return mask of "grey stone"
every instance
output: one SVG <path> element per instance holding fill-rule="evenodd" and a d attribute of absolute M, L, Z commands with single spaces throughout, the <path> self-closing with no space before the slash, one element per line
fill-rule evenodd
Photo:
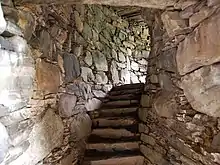
<path fill-rule="evenodd" d="M 7 131 L 5 127 L 1 122 L 0 125 L 0 130 L 1 134 L 0 139 L 0 163 L 3 161 L 8 151 L 10 145 L 9 142 L 9 136 Z"/>
<path fill-rule="evenodd" d="M 13 48 L 13 52 L 14 51 L 18 53 L 23 53 L 27 54 L 29 49 L 28 46 L 27 41 L 23 38 L 19 36 L 14 36 L 9 38 L 8 39 L 8 40 L 11 44 Z"/>
<path fill-rule="evenodd" d="M 96 78 L 94 79 L 96 79 L 96 83 L 99 84 L 107 84 L 108 82 L 108 78 L 104 72 L 99 72 L 96 74 Z"/>
<path fill-rule="evenodd" d="M 92 30 L 93 38 L 94 41 L 98 41 L 99 39 L 99 37 L 98 33 L 94 30 Z"/>
<path fill-rule="evenodd" d="M 59 147 L 62 143 L 63 139 L 64 127 L 61 118 L 54 113 L 53 110 L 49 109 L 43 117 L 41 121 L 35 124 L 31 133 L 29 137 L 30 146 L 28 148 L 22 155 L 12 162 L 11 161 L 10 165 L 16 165 L 20 164 L 25 165 L 36 164 L 48 155 L 54 148 Z"/>
<path fill-rule="evenodd" d="M 7 25 L 4 33 L 2 34 L 5 36 L 9 37 L 14 35 L 23 36 L 23 34 L 21 28 L 15 24 L 9 21 L 7 21 Z"/>
<path fill-rule="evenodd" d="M 98 71 L 108 71 L 108 66 L 107 61 L 105 55 L 98 51 L 96 51 L 93 55 L 93 57 L 94 63 Z"/>
<path fill-rule="evenodd" d="M 144 145 L 142 145 L 140 146 L 140 150 L 144 155 L 144 156 L 148 158 L 152 163 L 157 164 L 162 164 L 160 165 L 165 164 L 163 165 L 167 164 L 171 164 L 170 163 L 166 161 L 163 157 L 163 155 L 153 149 L 150 148 Z"/>
<path fill-rule="evenodd" d="M 77 58 L 77 57 L 72 54 L 65 54 L 63 58 L 64 65 L 65 75 L 65 80 L 66 82 L 70 82 L 74 80 L 75 79 L 80 76 L 80 67 L 79 62 Z"/>
<path fill-rule="evenodd" d="M 220 80 L 219 76 L 220 70 L 220 65 L 218 64 L 214 64 L 209 66 L 205 66 L 187 75 L 182 78 L 182 87 L 184 91 L 184 93 L 187 99 L 193 108 L 194 109 L 199 112 L 204 113 L 210 116 L 216 117 L 220 117 L 220 112 L 219 110 L 220 106 L 220 102 L 218 98 L 220 97 Z"/>
<path fill-rule="evenodd" d="M 130 84 L 131 82 L 131 76 L 129 71 L 126 67 L 125 69 L 122 69 L 121 72 L 120 78 L 123 84 Z"/>
<path fill-rule="evenodd" d="M 74 55 L 76 55 L 76 57 L 80 57 L 83 53 L 83 46 L 81 45 L 74 48 Z"/>
<path fill-rule="evenodd" d="M 142 59 L 136 62 L 140 63 L 138 64 L 145 65 L 145 66 L 149 64 L 148 63 L 145 59 Z"/>
<path fill-rule="evenodd" d="M 85 106 L 87 110 L 87 111 L 91 111 L 96 110 L 100 108 L 102 102 L 98 99 L 94 98 L 90 99 L 89 99 L 85 105 Z"/>
<path fill-rule="evenodd" d="M 95 97 L 100 98 L 104 98 L 106 95 L 107 94 L 100 90 L 94 90 L 92 91 L 95 96 Z"/>
<path fill-rule="evenodd" d="M 126 38 L 126 32 L 122 31 L 120 31 L 119 36 L 120 40 L 124 41 Z"/>
<path fill-rule="evenodd" d="M 81 97 L 85 99 L 83 100 L 86 100 L 92 96 L 91 86 L 88 84 L 82 81 L 78 81 L 80 82 L 75 82 L 72 84 L 67 85 L 66 90 L 66 92 L 77 96 L 77 97 Z"/>
<path fill-rule="evenodd" d="M 218 153 L 220 151 L 219 146 L 220 148 L 220 139 L 219 141 L 220 137 L 220 133 L 216 134 L 218 135 L 215 135 L 212 141 L 211 147 L 217 151 Z"/>
<path fill-rule="evenodd" d="M 89 116 L 85 113 L 80 113 L 82 114 L 79 114 L 75 116 L 74 117 L 71 123 L 70 130 L 71 134 L 71 138 L 76 142 L 84 139 L 85 140 L 89 135 L 91 131 L 92 123 L 92 122 Z"/>
<path fill-rule="evenodd" d="M 78 12 L 76 11 L 74 11 L 75 21 L 77 30 L 81 33 L 83 30 L 83 23 Z"/>
<path fill-rule="evenodd" d="M 5 116 L 9 113 L 9 108 L 4 106 L 5 105 L 0 104 L 0 117 Z"/>
<path fill-rule="evenodd" d="M 88 51 L 87 50 L 86 55 L 84 59 L 85 63 L 89 66 L 91 66 L 93 63 L 93 61 L 91 53 Z"/>
<path fill-rule="evenodd" d="M 141 99 L 141 106 L 144 107 L 151 107 L 151 101 L 150 96 L 146 94 L 142 94 Z"/>
<path fill-rule="evenodd" d="M 0 34 L 2 34 L 5 30 L 7 25 L 7 21 L 6 23 L 4 16 L 2 9 L 1 2 L 0 4 Z"/>
<path fill-rule="evenodd" d="M 13 48 L 10 42 L 6 39 L 1 36 L 0 37 L 0 48 L 3 49 L 10 50 L 8 51 L 13 51 Z"/>
<path fill-rule="evenodd" d="M 151 75 L 150 76 L 150 82 L 154 84 L 155 84 L 159 83 L 158 76 L 158 75 L 153 74 Z"/>
<path fill-rule="evenodd" d="M 142 133 L 140 138 L 141 140 L 142 141 L 146 144 L 148 144 L 152 146 L 154 146 L 156 144 L 156 140 L 152 137 Z"/>
<path fill-rule="evenodd" d="M 86 39 L 91 39 L 92 37 L 92 30 L 90 26 L 89 24 L 88 26 L 88 24 L 84 22 L 84 24 L 83 33 L 82 33 L 85 39 L 88 40 Z"/>
<path fill-rule="evenodd" d="M 117 52 L 113 49 L 112 50 L 112 58 L 116 60 L 117 61 L 118 60 L 118 56 Z"/>
<path fill-rule="evenodd" d="M 35 71 L 33 61 L 28 55 L 22 54 L 18 54 L 14 52 L 4 50 L 0 49 L 0 67 L 3 72 L 4 70 L 4 74 L 1 74 L 0 81 L 0 104 L 6 108 L 11 112 L 19 109 L 24 107 L 27 103 L 31 96 L 33 92 L 33 83 L 35 75 Z"/>
<path fill-rule="evenodd" d="M 59 103 L 59 113 L 61 117 L 68 117 L 72 116 L 74 110 L 75 104 L 76 106 L 77 97 L 75 95 L 67 94 L 63 94 L 60 96 Z"/>
<path fill-rule="evenodd" d="M 117 66 L 120 68 L 124 68 L 122 69 L 126 68 L 126 63 L 121 63 L 117 62 Z"/>
<path fill-rule="evenodd" d="M 87 67 L 81 67 L 81 76 L 85 82 L 94 81 L 95 78 L 93 73 L 91 69 Z"/>
<path fill-rule="evenodd" d="M 126 60 L 125 56 L 121 51 L 120 53 L 119 51 L 118 56 L 120 62 L 125 62 Z"/>
<path fill-rule="evenodd" d="M 35 123 L 31 120 L 25 120 L 23 121 L 22 121 L 18 123 L 12 124 L 14 125 L 9 125 L 7 128 L 11 141 L 11 145 L 16 146 L 23 145 L 21 144 L 28 140 L 30 134 L 33 128 L 34 124 Z"/>
<path fill-rule="evenodd" d="M 131 61 L 131 69 L 135 70 L 133 71 L 138 71 L 139 70 L 139 66 L 138 63 L 137 63 L 133 61 Z"/>
<path fill-rule="evenodd" d="M 112 80 L 114 84 L 118 84 L 119 82 L 119 74 L 117 68 L 117 63 L 114 61 L 112 61 L 110 69 L 112 76 Z"/>
<path fill-rule="evenodd" d="M 127 49 L 127 54 L 128 56 L 132 56 L 132 50 L 128 48 Z"/>
<path fill-rule="evenodd" d="M 124 41 L 123 44 L 126 48 L 134 49 L 135 48 L 135 44 L 130 41 Z"/>
<path fill-rule="evenodd" d="M 173 91 L 174 87 L 173 88 L 173 83 L 171 79 L 171 76 L 168 75 L 168 73 L 163 72 L 159 74 L 159 83 L 161 87 L 162 88 L 168 91 Z"/>
<path fill-rule="evenodd" d="M 178 105 L 178 104 L 175 99 L 175 93 L 173 92 L 163 90 L 156 99 L 154 103 L 153 104 L 154 108 L 159 116 L 168 118 L 172 118 L 179 112 Z"/>
<path fill-rule="evenodd" d="M 131 73 L 131 82 L 134 83 L 139 83 L 139 80 L 136 74 L 132 72 Z"/>
<path fill-rule="evenodd" d="M 146 76 L 139 76 L 139 80 L 141 83 L 145 83 L 146 81 Z"/>
<path fill-rule="evenodd" d="M 172 72 L 176 72 L 177 69 L 176 64 L 176 55 L 177 51 L 176 48 L 171 48 L 173 49 L 170 49 L 166 51 L 163 52 L 159 57 L 159 67 L 165 70 Z"/>

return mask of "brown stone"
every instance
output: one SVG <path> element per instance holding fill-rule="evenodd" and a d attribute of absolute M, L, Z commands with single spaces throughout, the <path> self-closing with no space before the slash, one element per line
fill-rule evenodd
<path fill-rule="evenodd" d="M 220 61 L 220 55 L 219 57 L 220 49 L 219 39 L 220 35 L 220 21 L 219 16 L 220 18 L 220 11 L 219 13 L 213 16 L 201 23 L 199 27 L 194 30 L 191 34 L 186 37 L 184 41 L 179 44 L 176 58 L 178 70 L 181 75 L 183 75 L 192 71 L 204 65 L 209 65 L 214 63 Z"/>
<path fill-rule="evenodd" d="M 192 15 L 189 19 L 189 26 L 192 27 L 196 27 L 200 23 L 211 15 L 215 10 L 216 9 L 212 9 L 206 6 L 204 7 L 198 12 Z"/>
<path fill-rule="evenodd" d="M 182 34 L 186 28 L 187 26 L 186 21 L 180 18 L 179 13 L 180 12 L 174 11 L 175 12 L 169 11 L 164 12 L 161 16 L 161 18 L 168 34 L 170 37 L 174 37 L 176 35 Z"/>
<path fill-rule="evenodd" d="M 140 146 L 140 150 L 144 155 L 145 157 L 149 159 L 152 163 L 157 164 L 162 164 L 160 165 L 165 164 L 169 164 L 163 157 L 163 155 L 153 149 L 150 148 L 144 145 L 142 145 Z"/>
<path fill-rule="evenodd" d="M 220 106 L 220 99 L 219 101 L 220 95 L 220 81 L 219 77 L 220 69 L 220 65 L 218 64 L 214 64 L 214 65 L 202 67 L 201 69 L 197 70 L 190 74 L 183 77 L 182 81 L 182 85 L 185 95 L 192 106 L 195 110 L 213 117 L 220 117 L 220 110 L 219 112 Z"/>
<path fill-rule="evenodd" d="M 162 91 L 155 101 L 154 104 L 153 104 L 156 111 L 158 115 L 162 117 L 171 118 L 177 113 L 178 113 L 178 105 L 175 99 L 175 93 L 173 92 L 167 91 L 163 90 L 165 91 Z"/>
<path fill-rule="evenodd" d="M 153 146 L 156 144 L 156 140 L 152 137 L 142 133 L 140 138 L 142 142 L 143 141 L 145 143 L 150 145 Z"/>
<path fill-rule="evenodd" d="M 194 5 L 199 1 L 197 0 L 179 0 L 174 6 L 175 8 L 184 10 L 185 9 L 190 6 Z"/>
<path fill-rule="evenodd" d="M 59 67 L 50 63 L 46 62 L 42 59 L 37 59 L 36 62 L 36 75 L 37 89 L 42 91 L 46 93 L 57 93 L 59 88 L 60 82 L 60 74 Z"/>

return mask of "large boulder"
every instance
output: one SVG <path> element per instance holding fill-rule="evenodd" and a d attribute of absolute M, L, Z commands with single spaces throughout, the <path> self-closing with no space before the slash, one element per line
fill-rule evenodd
<path fill-rule="evenodd" d="M 220 99 L 219 101 L 220 95 L 220 64 L 213 64 L 215 65 L 207 66 L 203 67 L 187 75 L 182 78 L 182 87 L 184 91 L 185 95 L 192 106 L 195 110 L 213 117 L 220 117 Z"/>
<path fill-rule="evenodd" d="M 32 165 L 36 164 L 48 155 L 54 148 L 59 147 L 62 143 L 63 139 L 64 127 L 61 118 L 52 111 L 54 110 L 49 109 L 44 116 L 41 121 L 35 124 L 31 133 L 29 137 L 29 141 L 30 145 L 28 149 L 19 157 L 17 159 L 10 163 L 10 165 L 19 165 L 17 164 L 24 165 Z"/>
<path fill-rule="evenodd" d="M 192 71 L 200 67 L 205 65 L 209 65 L 220 61 L 220 45 L 219 41 L 220 35 L 220 12 L 217 13 L 217 14 L 211 17 L 205 21 L 201 23 L 199 27 L 194 30 L 191 34 L 186 37 L 184 41 L 179 44 L 176 58 L 177 62 L 177 67 L 180 74 L 183 75 Z"/>

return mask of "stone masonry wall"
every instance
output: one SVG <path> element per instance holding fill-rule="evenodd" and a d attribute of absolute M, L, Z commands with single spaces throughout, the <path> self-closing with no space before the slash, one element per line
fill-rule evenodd
<path fill-rule="evenodd" d="M 141 151 L 145 156 L 147 165 L 163 165 L 167 164 L 178 165 L 215 165 L 220 164 L 219 135 L 220 137 L 219 118 L 219 46 L 217 39 L 220 33 L 219 28 L 220 15 L 219 10 L 219 1 L 208 0 L 206 1 L 180 1 L 172 7 L 167 8 L 165 11 L 153 10 L 146 10 L 143 14 L 147 22 L 151 22 L 152 50 L 149 59 L 149 65 L 145 90 L 141 102 L 141 107 L 139 110 L 139 116 L 142 122 L 139 126 L 139 130 L 141 133 L 141 139 L 142 143 L 140 147 Z M 149 13 L 153 14 L 151 18 Z"/>
<path fill-rule="evenodd" d="M 1 27 L 0 46 L 0 64 L 1 72 L 0 79 L 1 83 L 0 88 L 0 129 L 1 133 L 0 142 L 0 165 L 25 165 L 36 164 L 50 153 L 51 150 L 61 145 L 63 141 L 64 129 L 64 124 L 60 116 L 56 113 L 57 105 L 56 107 L 57 94 L 60 83 L 60 74 L 59 67 L 55 64 L 42 58 L 34 56 L 31 46 L 29 44 L 30 39 L 35 28 L 36 22 L 34 15 L 27 8 L 15 8 L 11 1 L 2 1 L 3 5 L 0 9 L 0 23 Z"/>
<path fill-rule="evenodd" d="M 84 5 L 86 6 L 62 5 L 54 5 L 46 6 L 30 5 L 23 7 L 15 7 L 11 0 L 3 2 L 3 13 L 0 12 L 1 30 L 0 45 L 1 43 L 0 56 L 0 66 L 2 70 L 0 77 L 1 82 L 0 101 L 0 128 L 2 135 L 0 139 L 0 165 L 32 165 L 39 164 L 58 165 L 79 164 L 84 153 L 85 141 L 91 130 L 91 121 L 87 112 L 98 108 L 101 104 L 100 97 L 104 97 L 113 85 L 129 83 L 145 82 L 148 55 L 150 50 L 149 46 L 150 40 L 148 28 L 145 24 L 132 24 L 127 21 L 120 18 L 112 8 L 106 6 Z"/>

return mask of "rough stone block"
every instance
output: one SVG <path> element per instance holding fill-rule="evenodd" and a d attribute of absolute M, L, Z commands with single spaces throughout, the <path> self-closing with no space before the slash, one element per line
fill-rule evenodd
<path fill-rule="evenodd" d="M 12 162 L 11 161 L 10 165 L 16 165 L 21 164 L 25 165 L 36 164 L 48 155 L 54 148 L 59 147 L 62 143 L 63 139 L 64 127 L 61 118 L 54 113 L 53 110 L 49 109 L 43 117 L 41 121 L 35 124 L 31 133 L 29 137 L 30 146 L 28 148 L 23 154 Z"/>
<path fill-rule="evenodd" d="M 200 67 L 205 65 L 209 65 L 220 61 L 220 55 L 219 57 L 220 50 L 220 46 L 218 43 L 220 35 L 219 29 L 220 25 L 220 11 L 218 14 L 214 15 L 200 24 L 200 26 L 194 30 L 191 34 L 186 37 L 184 41 L 179 44 L 176 59 L 177 63 L 177 67 L 180 74 L 183 75 L 192 71 Z"/>
<path fill-rule="evenodd" d="M 50 63 L 46 62 L 42 59 L 37 59 L 36 62 L 36 78 L 37 86 L 38 90 L 42 91 L 46 93 L 57 93 L 59 88 L 60 82 L 60 72 L 58 67 L 57 66 Z"/>
<path fill-rule="evenodd" d="M 163 117 L 170 118 L 174 117 L 177 112 L 178 114 L 179 109 L 178 108 L 178 104 L 175 99 L 175 94 L 174 92 L 166 91 L 165 90 L 163 91 L 159 94 L 159 98 L 158 96 L 153 104 L 154 108 L 159 116 Z"/>
<path fill-rule="evenodd" d="M 189 102 L 195 110 L 213 117 L 220 117 L 220 110 L 219 112 L 220 106 L 220 102 L 218 98 L 220 97 L 220 80 L 219 76 L 220 70 L 220 65 L 218 64 L 213 64 L 213 65 L 202 67 L 202 68 L 191 73 L 183 77 L 182 82 L 182 86 L 186 97 Z"/>
<path fill-rule="evenodd" d="M 163 157 L 163 155 L 162 155 L 158 152 L 144 145 L 142 145 L 140 146 L 140 150 L 144 155 L 144 156 L 152 162 L 152 163 L 157 164 L 169 164 Z"/>
<path fill-rule="evenodd" d="M 61 117 L 69 117 L 73 114 L 74 108 L 76 104 L 77 98 L 75 95 L 66 94 L 62 94 L 60 97 L 59 104 L 59 113 Z"/>
<path fill-rule="evenodd" d="M 163 22 L 167 32 L 170 37 L 175 37 L 173 36 L 178 35 L 184 32 L 184 30 L 187 26 L 186 22 L 181 17 L 180 19 L 179 12 L 175 11 L 174 12 L 172 11 L 167 11 L 165 12 L 161 15 L 161 18 Z"/>

